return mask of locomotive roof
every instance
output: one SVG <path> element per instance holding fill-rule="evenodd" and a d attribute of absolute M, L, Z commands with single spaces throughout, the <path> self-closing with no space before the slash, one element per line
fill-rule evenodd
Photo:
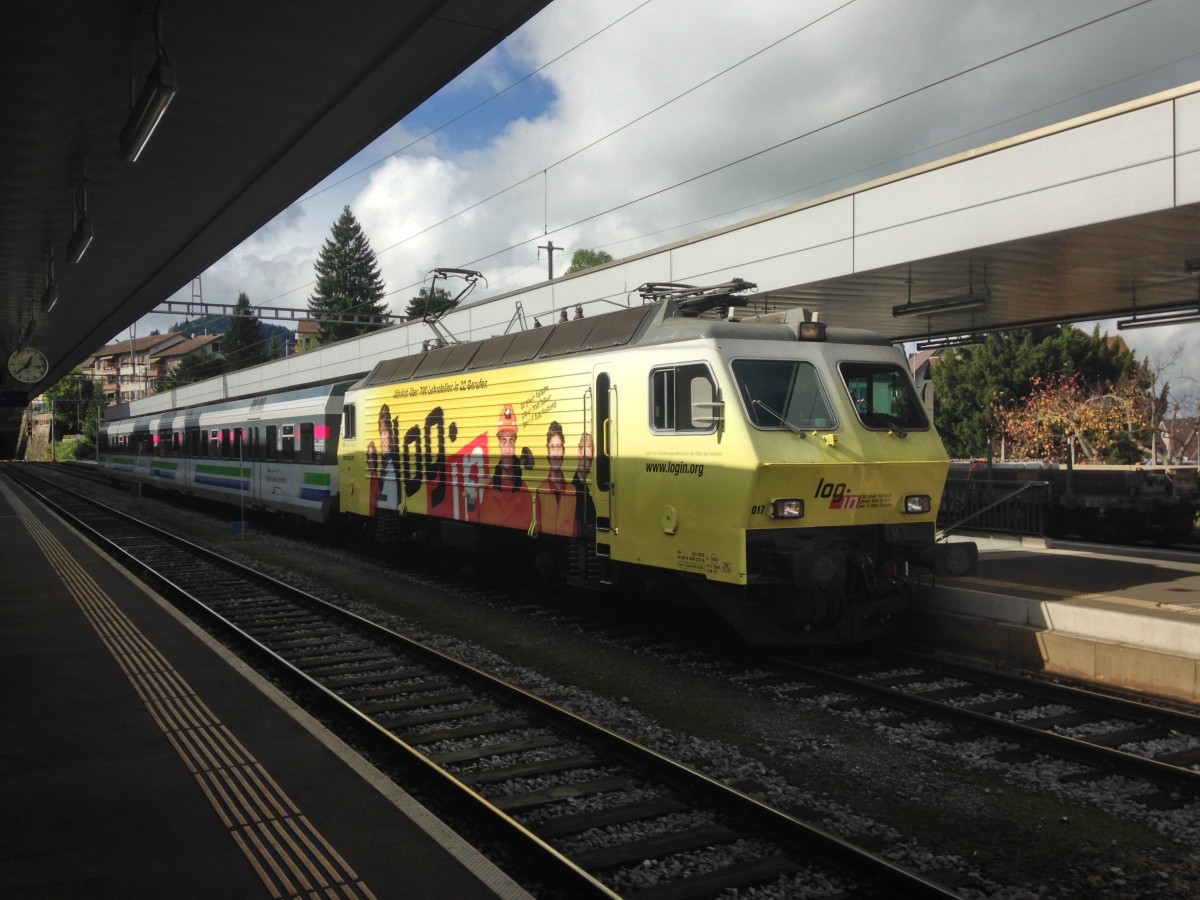
<path fill-rule="evenodd" d="M 488 369 L 519 363 L 628 345 L 651 345 L 698 339 L 748 339 L 796 341 L 794 316 L 739 319 L 703 318 L 687 312 L 668 299 L 652 303 L 485 339 L 454 344 L 379 362 L 361 383 L 362 387 L 377 386 L 429 377 Z M 845 343 L 889 345 L 889 341 L 877 334 L 856 329 L 828 329 L 829 340 Z"/>

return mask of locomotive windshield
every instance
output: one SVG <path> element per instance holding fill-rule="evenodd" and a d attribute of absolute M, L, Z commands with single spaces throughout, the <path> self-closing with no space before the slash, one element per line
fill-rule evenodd
<path fill-rule="evenodd" d="M 745 359 L 733 361 L 732 370 L 749 419 L 758 428 L 827 429 L 833 427 L 835 420 L 826 393 L 814 368 L 810 363 L 784 360 Z"/>
<path fill-rule="evenodd" d="M 896 365 L 884 363 L 859 363 L 843 362 L 838 366 L 857 415 L 864 426 L 871 429 L 923 430 L 930 427 L 923 406 L 916 396 L 910 377 Z"/>

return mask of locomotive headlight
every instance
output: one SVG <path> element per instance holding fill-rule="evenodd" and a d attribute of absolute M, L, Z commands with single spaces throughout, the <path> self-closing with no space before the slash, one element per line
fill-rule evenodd
<path fill-rule="evenodd" d="M 929 495 L 907 495 L 904 499 L 904 512 L 907 514 L 923 514 L 931 511 L 931 499 Z"/>
<path fill-rule="evenodd" d="M 802 341 L 826 341 L 826 324 L 822 322 L 803 322 L 798 324 L 797 331 L 798 339 Z"/>
<path fill-rule="evenodd" d="M 772 518 L 781 519 L 804 517 L 804 501 L 801 499 L 778 499 L 773 501 L 772 506 Z"/>

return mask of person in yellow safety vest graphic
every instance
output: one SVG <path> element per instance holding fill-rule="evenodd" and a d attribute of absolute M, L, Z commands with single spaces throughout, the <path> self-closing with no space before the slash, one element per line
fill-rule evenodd
<path fill-rule="evenodd" d="M 576 494 L 562 472 L 565 453 L 565 437 L 561 425 L 556 421 L 552 421 L 548 430 L 546 443 L 549 472 L 545 480 L 538 486 L 536 498 L 538 506 L 538 522 L 541 533 L 575 536 L 576 531 Z"/>
<path fill-rule="evenodd" d="M 525 528 L 529 528 L 533 512 L 531 498 L 523 483 L 521 465 L 515 451 L 518 435 L 518 423 L 515 411 L 511 404 L 507 404 L 502 408 L 497 425 L 497 434 L 500 450 L 500 459 L 495 468 L 490 487 L 486 492 L 479 520 L 486 524 Z"/>

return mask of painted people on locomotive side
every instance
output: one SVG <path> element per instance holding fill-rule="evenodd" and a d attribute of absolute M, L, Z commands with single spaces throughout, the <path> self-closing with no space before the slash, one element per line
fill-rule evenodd
<path fill-rule="evenodd" d="M 591 434 L 585 431 L 580 438 L 577 450 L 577 466 L 571 480 L 572 488 L 575 494 L 575 535 L 589 535 L 594 531 L 596 519 L 596 509 L 587 482 L 591 470 L 594 453 L 594 446 Z"/>
<path fill-rule="evenodd" d="M 524 483 L 521 462 L 516 450 L 519 432 L 517 416 L 513 404 L 505 404 L 500 412 L 496 432 L 500 453 L 489 487 L 484 493 L 480 521 L 487 524 L 518 528 L 528 528 L 533 519 L 532 498 Z"/>
<path fill-rule="evenodd" d="M 538 521 L 540 532 L 574 537 L 577 532 L 576 517 L 576 492 L 563 473 L 566 441 L 562 427 L 558 421 L 552 421 L 547 431 L 546 448 L 549 471 L 546 478 L 537 487 Z"/>
<path fill-rule="evenodd" d="M 393 418 L 388 405 L 382 404 L 378 417 L 379 447 L 372 441 L 367 444 L 367 463 L 371 481 L 369 510 L 372 517 L 378 509 L 397 510 L 399 505 L 399 465 L 398 420 Z"/>
<path fill-rule="evenodd" d="M 367 466 L 370 476 L 370 515 L 380 510 L 398 510 L 566 537 L 592 534 L 597 513 L 587 484 L 594 456 L 593 437 L 585 431 L 579 434 L 574 472 L 568 478 L 568 419 L 551 421 L 546 432 L 546 454 L 536 460 L 530 448 L 520 446 L 519 438 L 526 413 L 535 421 L 545 413 L 531 401 L 502 404 L 495 426 L 470 436 L 458 427 L 456 412 L 464 414 L 470 407 L 437 405 L 405 430 L 400 415 L 393 415 L 387 403 L 380 406 L 378 421 L 378 443 L 372 439 L 367 446 Z M 532 395 L 541 407 L 557 405 L 547 388 Z"/>

